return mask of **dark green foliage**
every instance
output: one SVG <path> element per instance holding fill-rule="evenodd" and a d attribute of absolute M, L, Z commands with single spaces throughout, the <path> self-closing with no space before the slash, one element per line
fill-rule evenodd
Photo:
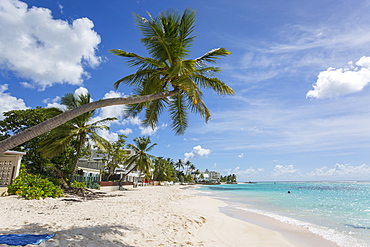
<path fill-rule="evenodd" d="M 106 148 L 106 151 L 99 150 L 98 153 L 103 153 L 104 155 L 103 162 L 105 163 L 105 167 L 104 167 L 107 171 L 103 173 L 105 179 L 103 179 L 108 181 L 113 174 L 115 169 L 120 167 L 119 166 L 122 164 L 124 164 L 125 160 L 128 156 L 126 152 L 128 151 L 124 150 L 125 146 L 125 138 L 127 138 L 127 136 L 123 135 L 119 135 L 119 140 L 116 141 Z"/>
<path fill-rule="evenodd" d="M 6 139 L 8 137 L 12 135 L 20 132 L 28 128 L 36 125 L 61 113 L 60 109 L 54 108 L 45 108 L 37 107 L 36 109 L 18 110 L 14 110 L 3 113 L 5 118 L 0 122 L 0 140 Z M 29 141 L 13 149 L 13 150 L 25 152 L 27 153 L 22 158 L 22 162 L 25 166 L 26 170 L 30 173 L 35 174 L 40 174 L 44 175 L 51 176 L 51 171 L 48 169 L 46 169 L 47 164 L 51 163 L 55 163 L 49 158 L 42 157 L 40 151 L 38 151 L 40 141 L 47 135 L 44 134 Z M 59 157 L 54 157 L 58 160 L 59 168 L 61 168 L 68 164 L 68 160 L 69 152 L 63 154 Z"/>
<path fill-rule="evenodd" d="M 237 182 L 236 177 L 236 175 L 235 174 L 231 174 L 233 175 L 221 176 L 220 181 L 221 182 L 231 183 L 235 183 Z"/>
<path fill-rule="evenodd" d="M 55 157 L 60 154 L 67 152 L 71 146 L 74 147 L 74 159 L 71 166 L 68 167 L 69 174 L 66 175 L 66 179 L 62 177 L 69 186 L 73 180 L 73 176 L 77 169 L 77 163 L 79 158 L 83 155 L 83 151 L 89 139 L 100 149 L 104 150 L 111 145 L 110 143 L 102 137 L 97 134 L 97 130 L 105 129 L 109 129 L 109 127 L 102 124 L 106 122 L 116 120 L 116 118 L 108 118 L 91 123 L 90 122 L 94 114 L 94 111 L 89 111 L 71 120 L 47 133 L 45 138 L 40 142 L 40 146 L 38 150 L 42 152 L 43 157 Z M 62 97 L 62 103 L 69 110 L 73 109 L 79 106 L 89 104 L 91 100 L 90 94 L 82 94 L 77 96 L 69 93 Z"/>
<path fill-rule="evenodd" d="M 166 159 L 162 157 L 157 157 L 154 162 L 153 180 L 156 181 L 174 181 L 175 175 L 175 169 L 171 160 L 172 159 Z"/>

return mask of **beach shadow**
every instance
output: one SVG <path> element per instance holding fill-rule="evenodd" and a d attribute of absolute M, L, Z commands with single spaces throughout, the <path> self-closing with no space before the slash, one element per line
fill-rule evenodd
<path fill-rule="evenodd" d="M 47 241 L 40 244 L 39 246 L 43 247 L 62 246 L 84 246 L 93 247 L 97 246 L 112 247 L 135 247 L 131 245 L 126 245 L 116 239 L 120 239 L 124 241 L 125 236 L 125 232 L 130 231 L 136 231 L 137 228 L 129 226 L 116 225 L 108 226 L 79 227 L 77 227 L 70 229 L 56 231 L 54 232 L 46 227 L 39 224 L 28 224 L 21 228 L 17 229 L 2 231 L 0 229 L 0 235 L 11 234 L 55 234 L 55 236 Z M 0 244 L 0 247 L 10 246 L 5 244 L 4 244 Z M 118 236 L 118 238 L 109 239 L 113 236 Z"/>

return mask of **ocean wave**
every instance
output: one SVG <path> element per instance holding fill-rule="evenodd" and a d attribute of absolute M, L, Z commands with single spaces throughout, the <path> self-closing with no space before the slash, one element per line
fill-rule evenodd
<path fill-rule="evenodd" d="M 288 217 L 265 211 L 253 208 L 247 207 L 249 208 L 238 206 L 233 206 L 234 208 L 256 214 L 266 216 L 271 218 L 288 224 L 298 226 L 307 229 L 311 232 L 324 238 L 328 240 L 336 243 L 340 246 L 345 247 L 351 246 L 352 247 L 367 247 L 367 245 L 362 244 L 356 239 L 350 236 L 346 235 L 344 233 L 337 230 L 326 227 L 321 226 L 307 222 L 306 222 Z"/>

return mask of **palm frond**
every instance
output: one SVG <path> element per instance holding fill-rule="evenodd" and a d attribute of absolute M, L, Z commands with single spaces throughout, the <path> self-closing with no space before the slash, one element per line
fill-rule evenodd
<path fill-rule="evenodd" d="M 159 20 L 151 17 L 150 13 L 148 13 L 150 20 L 147 19 L 137 14 L 135 14 L 136 23 L 140 31 L 141 31 L 145 38 L 141 39 L 141 40 L 147 48 L 152 56 L 156 59 L 163 61 L 171 61 L 171 54 L 168 46 L 169 46 L 168 42 L 165 39 L 165 29 L 163 23 Z"/>
<path fill-rule="evenodd" d="M 158 118 L 162 113 L 166 106 L 168 102 L 169 101 L 165 98 L 160 99 L 156 100 L 150 102 L 146 110 L 145 118 L 144 122 L 143 120 L 144 125 L 149 126 L 153 128 L 157 125 L 158 121 Z"/>
<path fill-rule="evenodd" d="M 179 39 L 181 43 L 185 48 L 187 50 L 196 36 L 191 36 L 194 30 L 194 26 L 196 13 L 195 11 L 188 8 L 184 11 L 183 17 L 182 15 L 180 26 L 179 29 Z"/>
<path fill-rule="evenodd" d="M 183 61 L 179 61 L 172 66 L 171 67 L 169 71 L 169 77 L 173 78 L 177 78 L 190 75 L 196 71 L 195 66 L 196 61 L 194 60 L 181 60 Z M 172 83 L 173 85 L 173 82 Z"/>
<path fill-rule="evenodd" d="M 202 64 L 206 62 L 213 63 L 214 63 L 218 60 L 216 59 L 220 59 L 221 56 L 226 56 L 232 54 L 225 48 L 215 48 L 217 49 L 213 49 L 202 56 L 196 59 L 196 61 L 200 64 Z"/>
<path fill-rule="evenodd" d="M 210 78 L 205 76 L 201 74 L 194 74 L 192 77 L 195 82 L 203 88 L 210 88 L 214 90 L 217 94 L 222 95 L 233 95 L 234 93 L 233 89 L 227 85 L 219 79 L 214 77 L 215 78 Z"/>
<path fill-rule="evenodd" d="M 189 98 L 188 101 L 188 107 L 192 110 L 190 111 L 204 118 L 207 123 L 211 117 L 210 111 L 209 110 L 202 99 L 198 99 L 197 104 L 193 104 L 193 99 Z"/>
<path fill-rule="evenodd" d="M 91 126 L 98 126 L 105 123 L 115 121 L 119 119 L 115 117 L 111 117 L 109 118 L 105 118 L 97 121 L 93 123 L 91 123 Z"/>
<path fill-rule="evenodd" d="M 66 93 L 61 99 L 61 104 L 66 106 L 68 108 L 66 109 L 71 109 L 75 108 L 79 106 L 78 103 L 77 99 L 73 93 Z"/>
<path fill-rule="evenodd" d="M 99 149 L 104 151 L 108 149 L 111 145 L 111 143 L 107 140 L 96 133 L 95 132 L 91 132 L 89 136 L 91 139 Z"/>
<path fill-rule="evenodd" d="M 171 97 L 169 111 L 172 122 L 171 125 L 172 129 L 176 132 L 177 135 L 180 135 L 184 133 L 188 125 L 188 119 L 185 102 L 184 101 L 184 96 L 183 94 L 179 94 Z"/>

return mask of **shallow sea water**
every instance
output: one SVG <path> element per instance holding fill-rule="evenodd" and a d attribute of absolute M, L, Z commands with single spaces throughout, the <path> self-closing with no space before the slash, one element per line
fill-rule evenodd
<path fill-rule="evenodd" d="M 370 182 L 266 182 L 242 184 L 223 185 L 201 186 L 198 191 L 209 194 L 227 202 L 230 206 L 236 209 L 268 216 L 283 222 L 304 227 L 315 233 L 344 247 L 363 247 L 370 246 Z"/>

